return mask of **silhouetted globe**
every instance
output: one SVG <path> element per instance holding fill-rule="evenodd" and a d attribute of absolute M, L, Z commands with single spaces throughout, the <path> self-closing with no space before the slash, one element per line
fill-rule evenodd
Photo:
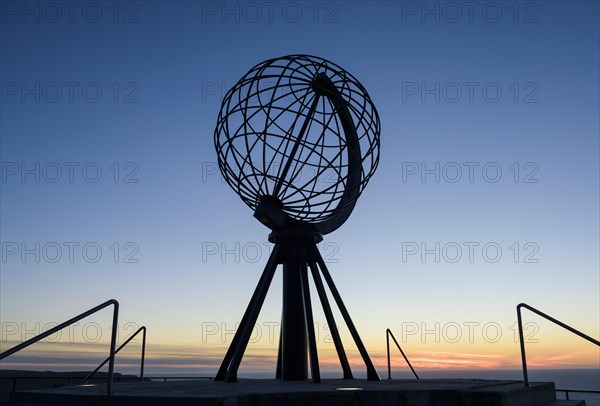
<path fill-rule="evenodd" d="M 356 201 L 378 166 L 380 125 L 378 114 L 367 92 L 357 79 L 337 65 L 324 59 L 306 55 L 292 55 L 265 61 L 255 66 L 228 91 L 223 100 L 215 131 L 215 144 L 220 169 L 226 181 L 262 222 L 273 229 L 284 226 L 257 215 L 263 203 L 282 211 L 287 219 L 295 224 L 308 225 L 323 233 L 330 232 L 339 227 L 349 216 Z"/>

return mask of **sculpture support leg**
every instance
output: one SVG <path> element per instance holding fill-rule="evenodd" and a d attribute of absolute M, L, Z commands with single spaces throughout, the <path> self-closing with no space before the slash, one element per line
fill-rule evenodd
<path fill-rule="evenodd" d="M 311 373 L 313 383 L 320 383 L 320 371 L 318 361 L 318 357 L 314 327 L 314 323 L 312 309 L 310 293 L 310 288 L 308 280 L 307 264 L 304 245 L 303 247 L 302 245 L 300 253 L 300 267 L 303 298 L 303 303 L 305 315 L 306 328 L 308 335 L 309 350 Z"/>
<path fill-rule="evenodd" d="M 292 239 L 281 242 L 277 241 L 239 326 L 229 347 L 215 379 L 233 382 L 237 380 L 237 372 L 259 314 L 278 265 L 283 263 L 283 304 L 281 328 L 277 360 L 276 378 L 286 380 L 306 380 L 308 376 L 308 360 L 310 355 L 311 376 L 315 383 L 320 382 L 320 373 L 308 274 L 308 266 L 310 268 L 343 371 L 345 379 L 352 379 L 352 372 L 340 336 L 320 273 L 322 273 L 367 368 L 367 376 L 369 380 L 380 380 L 378 375 L 354 325 L 321 255 L 314 241 Z"/>
<path fill-rule="evenodd" d="M 308 376 L 307 339 L 307 333 L 302 291 L 302 284 L 298 251 L 299 247 L 296 241 L 291 242 L 286 242 L 284 246 L 288 254 L 283 266 L 283 321 L 281 333 L 282 335 L 282 380 L 306 380 Z"/>
<path fill-rule="evenodd" d="M 271 254 L 261 277 L 232 342 L 229 348 L 218 372 L 215 380 L 225 380 L 229 382 L 236 381 L 238 369 L 252 331 L 267 293 L 277 266 L 277 262 L 279 251 L 279 245 L 276 244 Z"/>
<path fill-rule="evenodd" d="M 352 373 L 335 321 L 323 283 L 319 274 L 319 270 L 315 262 L 311 262 L 310 267 L 313 278 L 324 312 L 328 327 L 331 333 L 338 356 L 344 375 L 344 379 L 352 379 L 353 377 Z"/>
<path fill-rule="evenodd" d="M 378 381 L 380 380 L 379 376 L 361 340 L 357 330 L 352 321 L 350 316 L 334 283 L 328 271 L 323 259 L 315 245 L 313 250 L 316 256 L 317 261 L 323 275 L 334 298 L 351 334 L 367 368 L 367 379 Z"/>
<path fill-rule="evenodd" d="M 276 373 L 276 379 L 281 379 L 282 371 L 281 362 L 282 364 L 282 335 L 280 331 L 279 337 L 278 352 L 277 356 Z M 282 316 L 280 324 L 280 329 L 283 324 L 283 318 Z"/>

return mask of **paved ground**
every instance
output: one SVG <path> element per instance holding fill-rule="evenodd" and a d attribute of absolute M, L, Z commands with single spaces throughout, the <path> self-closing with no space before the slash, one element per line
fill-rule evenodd
<path fill-rule="evenodd" d="M 328 379 L 319 384 L 302 381 L 283 381 L 263 379 L 242 379 L 236 383 L 217 382 L 210 380 L 195 380 L 159 382 L 134 382 L 114 383 L 113 395 L 143 396 L 202 397 L 235 396 L 250 394 L 303 393 L 361 390 L 372 391 L 413 391 L 426 390 L 430 391 L 449 390 L 469 391 L 478 390 L 512 390 L 516 387 L 522 387 L 522 383 L 515 381 L 485 380 L 430 380 L 383 380 L 378 382 L 359 380 Z M 83 395 L 100 395 L 104 394 L 106 387 L 103 383 L 92 385 L 77 385 L 42 391 L 46 393 L 76 394 Z"/>
<path fill-rule="evenodd" d="M 113 396 L 104 396 L 106 386 L 102 384 L 67 386 L 50 390 L 26 392 L 14 394 L 13 405 L 48 405 L 53 404 L 88 405 L 152 405 L 156 404 L 187 405 L 307 405 L 315 406 L 356 405 L 418 405 L 541 406 L 554 399 L 554 385 L 550 383 L 539 383 L 524 389 L 522 382 L 494 380 L 384 380 L 379 382 L 337 379 L 325 380 L 319 384 L 301 381 L 295 382 L 285 381 L 248 379 L 233 383 L 216 382 L 209 380 L 154 382 L 132 382 L 114 383 Z"/>

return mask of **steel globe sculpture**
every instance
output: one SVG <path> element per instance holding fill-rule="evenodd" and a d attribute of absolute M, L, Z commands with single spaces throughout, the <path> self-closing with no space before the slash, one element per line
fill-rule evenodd
<path fill-rule="evenodd" d="M 282 322 L 275 378 L 286 380 L 308 379 L 308 359 L 313 382 L 321 382 L 313 321 L 308 274 L 310 270 L 328 323 L 345 378 L 353 377 L 322 279 L 322 274 L 366 365 L 368 380 L 380 380 L 375 369 L 316 245 L 327 234 L 337 229 L 348 219 L 360 195 L 375 171 L 379 161 L 380 124 L 378 114 L 367 92 L 357 79 L 337 65 L 324 59 L 307 55 L 291 55 L 269 60 L 256 65 L 229 90 L 223 100 L 215 131 L 214 139 L 220 170 L 229 185 L 253 211 L 256 218 L 272 230 L 268 238 L 275 246 L 215 379 L 229 381 L 237 381 L 237 371 L 278 264 L 283 265 L 283 299 Z"/>
<path fill-rule="evenodd" d="M 367 92 L 357 79 L 337 65 L 320 58 L 304 55 L 294 55 L 264 61 L 251 69 L 224 97 L 215 133 L 215 145 L 222 174 L 228 183 L 267 226 L 274 230 L 301 223 L 325 234 L 337 229 L 349 216 L 359 196 L 376 169 L 379 158 L 379 142 L 380 126 L 378 114 Z"/>

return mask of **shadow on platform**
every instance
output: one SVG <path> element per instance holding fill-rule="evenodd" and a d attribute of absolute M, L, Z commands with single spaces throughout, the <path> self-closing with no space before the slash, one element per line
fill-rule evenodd
<path fill-rule="evenodd" d="M 75 385 L 47 390 L 12 393 L 10 404 L 15 406 L 68 405 L 220 405 L 235 406 L 240 405 L 300 405 L 323 406 L 353 405 L 452 406 L 532 406 L 555 405 L 585 405 L 584 402 L 572 401 L 556 401 L 554 383 L 534 383 L 529 387 L 524 387 L 522 382 L 495 380 L 432 379 L 424 380 L 386 380 L 379 382 L 357 380 L 330 379 L 318 384 L 302 381 L 288 381 L 249 379 L 243 379 L 236 383 L 228 383 L 203 380 L 194 380 L 163 382 L 126 382 L 114 384 L 113 396 L 104 396 L 105 385 Z"/>

